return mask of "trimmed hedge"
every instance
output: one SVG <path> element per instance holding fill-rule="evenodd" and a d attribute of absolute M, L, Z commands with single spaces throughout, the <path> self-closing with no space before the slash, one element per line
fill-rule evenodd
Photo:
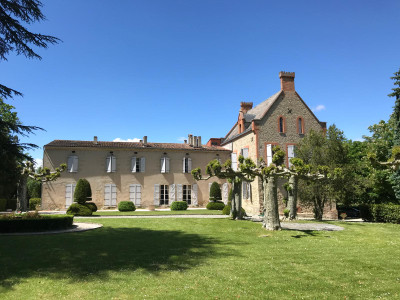
<path fill-rule="evenodd" d="M 85 202 L 87 203 L 83 204 L 92 210 L 92 212 L 96 212 L 97 210 L 98 209 L 96 204 L 92 202 Z"/>
<path fill-rule="evenodd" d="M 218 183 L 217 182 L 213 182 L 211 185 L 210 189 L 209 200 L 214 201 L 220 200 L 222 199 L 221 194 L 221 189 Z"/>
<path fill-rule="evenodd" d="M 42 216 L 40 215 L 36 217 L 26 217 L 26 218 L 22 215 L 7 215 L 0 217 L 0 233 L 25 232 L 30 232 L 50 230 L 59 230 L 64 229 L 71 228 L 73 224 L 73 216 L 58 215 Z"/>
<path fill-rule="evenodd" d="M 0 199 L 0 211 L 6 211 L 7 203 L 7 199 L 1 198 Z"/>
<path fill-rule="evenodd" d="M 92 215 L 92 209 L 84 205 L 77 203 L 72 203 L 74 204 L 70 205 L 67 211 L 68 216 L 69 215 L 78 216 L 88 216 Z"/>
<path fill-rule="evenodd" d="M 122 212 L 123 211 L 135 211 L 136 209 L 136 208 L 133 202 L 129 201 L 121 201 L 118 205 L 118 210 Z"/>
<path fill-rule="evenodd" d="M 74 202 L 76 202 L 80 204 L 84 204 L 87 200 L 91 198 L 92 194 L 90 183 L 85 179 L 79 179 L 76 185 L 75 191 L 74 194 Z"/>
<path fill-rule="evenodd" d="M 29 210 L 36 210 L 37 208 L 41 203 L 41 198 L 30 198 L 29 201 Z"/>
<path fill-rule="evenodd" d="M 174 201 L 171 206 L 170 208 L 171 210 L 172 211 L 187 210 L 188 206 L 186 201 Z"/>
<path fill-rule="evenodd" d="M 365 204 L 359 206 L 361 218 L 366 221 L 375 222 L 391 223 L 400 224 L 400 205 L 390 204 Z"/>
<path fill-rule="evenodd" d="M 209 210 L 223 210 L 225 206 L 226 205 L 222 202 L 220 201 L 216 201 L 218 202 L 209 202 L 206 207 Z"/>

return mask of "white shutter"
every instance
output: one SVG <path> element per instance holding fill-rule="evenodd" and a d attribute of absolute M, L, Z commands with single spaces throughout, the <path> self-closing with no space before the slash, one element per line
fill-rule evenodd
<path fill-rule="evenodd" d="M 175 185 L 176 184 L 172 184 L 170 185 L 169 186 L 169 200 L 170 205 L 176 200 Z"/>
<path fill-rule="evenodd" d="M 198 204 L 198 186 L 197 184 L 193 184 L 192 186 L 191 195 L 192 205 L 197 206 Z"/>
<path fill-rule="evenodd" d="M 135 203 L 136 206 L 140 206 L 141 204 L 141 185 L 139 184 L 137 184 L 136 187 Z"/>
<path fill-rule="evenodd" d="M 78 156 L 74 156 L 73 165 L 73 172 L 78 172 Z"/>
<path fill-rule="evenodd" d="M 135 184 L 131 184 L 130 186 L 129 184 L 129 196 L 130 202 L 131 200 L 134 204 L 136 201 L 135 202 L 136 198 L 136 186 Z"/>
<path fill-rule="evenodd" d="M 177 184 L 177 199 L 178 201 L 182 201 L 183 199 L 183 189 L 182 184 Z"/>
<path fill-rule="evenodd" d="M 112 167 L 111 171 L 114 172 L 116 172 L 116 158 L 117 157 L 113 156 L 111 158 L 112 163 Z"/>
<path fill-rule="evenodd" d="M 272 162 L 272 146 L 271 144 L 267 144 L 267 166 L 269 166 Z"/>
<path fill-rule="evenodd" d="M 185 159 L 187 158 L 183 157 L 183 173 L 185 173 Z"/>
<path fill-rule="evenodd" d="M 142 157 L 140 160 L 141 165 L 140 168 L 140 172 L 143 172 L 141 173 L 145 172 L 145 157 Z"/>
<path fill-rule="evenodd" d="M 167 158 L 163 157 L 161 159 L 161 173 L 166 173 L 166 159 Z"/>
<path fill-rule="evenodd" d="M 132 157 L 131 162 L 132 173 L 136 173 L 136 157 Z"/>
<path fill-rule="evenodd" d="M 209 183 L 208 186 L 208 198 L 210 198 L 210 192 L 212 183 Z"/>
<path fill-rule="evenodd" d="M 65 196 L 66 202 L 66 208 L 67 208 L 72 204 L 73 200 L 72 184 L 67 184 L 66 187 L 66 192 Z"/>
<path fill-rule="evenodd" d="M 222 187 L 222 197 L 224 204 L 227 204 L 228 202 L 229 189 L 229 185 L 228 183 L 224 183 Z"/>
<path fill-rule="evenodd" d="M 115 184 L 111 184 L 111 206 L 116 206 L 117 195 L 116 186 Z"/>
<path fill-rule="evenodd" d="M 248 198 L 247 195 L 247 190 L 248 192 L 247 187 L 247 182 L 242 182 L 242 193 L 243 199 L 247 199 Z"/>
<path fill-rule="evenodd" d="M 67 163 L 68 167 L 68 172 L 73 172 L 73 156 L 69 156 L 68 159 Z"/>
<path fill-rule="evenodd" d="M 106 170 L 108 173 L 112 172 L 111 163 L 111 158 L 109 155 L 106 159 Z"/>
<path fill-rule="evenodd" d="M 192 167 L 192 162 L 191 158 L 188 158 L 188 173 L 191 173 Z"/>
<path fill-rule="evenodd" d="M 251 183 L 247 183 L 247 196 L 250 201 L 251 199 Z"/>
<path fill-rule="evenodd" d="M 106 184 L 105 186 L 104 203 L 105 206 L 111 206 L 111 184 Z"/>
<path fill-rule="evenodd" d="M 292 164 L 290 163 L 290 159 L 295 157 L 294 152 L 294 145 L 288 145 L 287 149 L 288 151 L 288 164 L 289 168 L 290 168 Z"/>
<path fill-rule="evenodd" d="M 167 156 L 166 158 L 166 173 L 169 173 L 170 171 L 170 160 Z"/>
<path fill-rule="evenodd" d="M 243 148 L 241 151 L 242 155 L 244 158 L 248 158 L 249 150 L 248 148 Z"/>
<path fill-rule="evenodd" d="M 154 205 L 159 205 L 160 203 L 159 199 L 160 197 L 160 186 L 159 184 L 155 184 L 154 187 Z"/>
<path fill-rule="evenodd" d="M 236 153 L 232 153 L 231 155 L 232 169 L 235 171 L 237 171 L 237 155 Z"/>

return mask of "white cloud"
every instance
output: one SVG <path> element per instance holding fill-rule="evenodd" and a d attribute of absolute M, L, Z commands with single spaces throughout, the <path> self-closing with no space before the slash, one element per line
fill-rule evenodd
<path fill-rule="evenodd" d="M 139 138 L 127 139 L 125 140 L 120 138 L 116 138 L 112 141 L 115 142 L 139 142 L 140 140 Z"/>
<path fill-rule="evenodd" d="M 35 158 L 34 161 L 34 167 L 36 168 L 43 167 L 43 159 L 37 158 Z"/>
<path fill-rule="evenodd" d="M 324 110 L 327 108 L 323 105 L 318 105 L 312 110 L 315 111 L 319 111 Z"/>
<path fill-rule="evenodd" d="M 185 137 L 179 137 L 176 139 L 180 142 L 185 142 L 183 141 L 188 138 Z"/>

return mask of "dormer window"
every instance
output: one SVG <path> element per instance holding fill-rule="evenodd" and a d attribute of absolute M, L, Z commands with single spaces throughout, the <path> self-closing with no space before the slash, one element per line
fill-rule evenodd
<path fill-rule="evenodd" d="M 68 164 L 67 162 L 68 167 L 67 171 L 71 173 L 78 172 L 78 156 L 76 155 L 72 155 L 68 157 Z"/>
<path fill-rule="evenodd" d="M 280 116 L 278 120 L 278 132 L 281 133 L 285 133 L 285 120 L 283 116 Z"/>
<path fill-rule="evenodd" d="M 299 134 L 304 134 L 304 119 L 301 117 L 300 116 L 297 120 L 298 135 Z"/>

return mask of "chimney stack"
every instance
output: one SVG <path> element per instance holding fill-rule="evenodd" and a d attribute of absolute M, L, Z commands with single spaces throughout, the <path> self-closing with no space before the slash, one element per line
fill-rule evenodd
<path fill-rule="evenodd" d="M 187 140 L 185 138 L 184 143 L 185 144 L 187 144 Z"/>
<path fill-rule="evenodd" d="M 98 137 L 96 136 L 94 136 L 94 141 L 93 139 L 94 144 L 98 144 Z"/>
<path fill-rule="evenodd" d="M 240 112 L 244 113 L 243 114 L 247 113 L 251 108 L 252 110 L 253 104 L 253 102 L 241 102 L 240 105 Z"/>
<path fill-rule="evenodd" d="M 201 147 L 202 146 L 201 141 L 201 136 L 198 136 L 197 139 L 197 144 L 196 142 L 197 147 Z"/>
<path fill-rule="evenodd" d="M 188 136 L 188 141 L 190 146 L 193 146 L 193 136 L 194 135 L 190 134 Z"/>
<path fill-rule="evenodd" d="M 143 144 L 146 145 L 147 145 L 147 136 L 144 136 L 143 139 Z"/>
<path fill-rule="evenodd" d="M 281 90 L 284 91 L 295 91 L 294 83 L 295 73 L 293 72 L 289 72 L 281 71 L 279 74 L 279 75 L 281 82 Z"/>
<path fill-rule="evenodd" d="M 196 147 L 197 137 L 198 136 L 193 136 L 192 145 L 192 146 Z"/>

